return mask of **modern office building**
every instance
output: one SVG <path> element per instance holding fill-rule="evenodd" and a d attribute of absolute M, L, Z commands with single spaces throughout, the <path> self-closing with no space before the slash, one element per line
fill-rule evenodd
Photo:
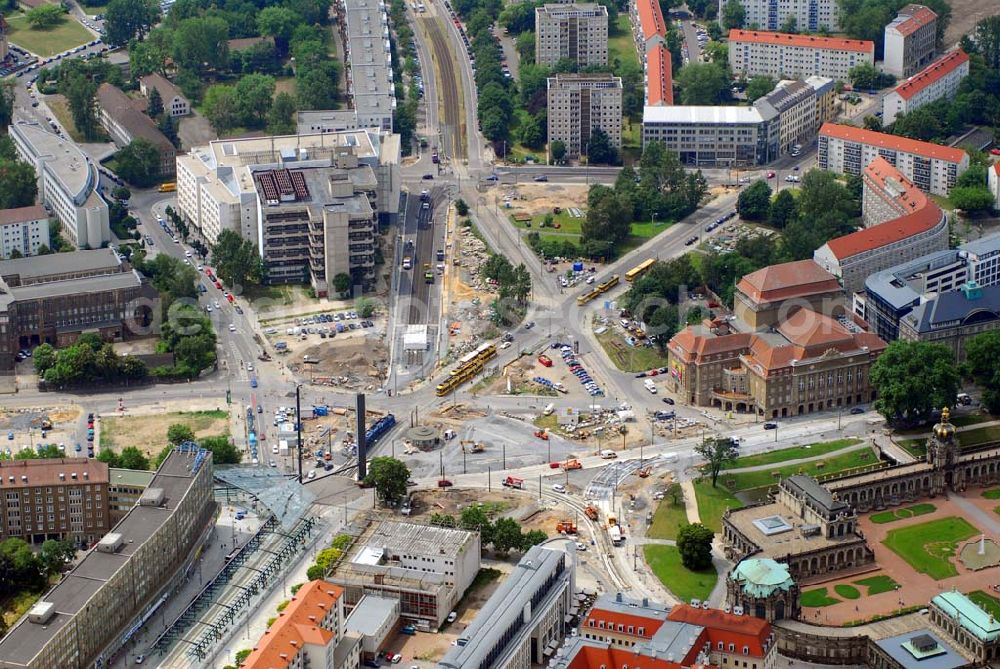
<path fill-rule="evenodd" d="M 564 142 L 567 157 L 574 158 L 587 154 L 587 147 L 593 132 L 599 130 L 606 134 L 612 147 L 620 151 L 622 142 L 622 79 L 606 73 L 588 74 L 566 73 L 547 78 L 547 104 L 548 142 L 559 141 Z"/>
<path fill-rule="evenodd" d="M 175 174 L 176 164 L 176 149 L 170 141 L 159 129 L 155 122 L 140 110 L 139 106 L 145 107 L 145 102 L 140 102 L 130 98 L 118 88 L 107 83 L 102 83 L 97 90 L 96 97 L 98 120 L 119 147 L 126 146 L 136 139 L 145 140 L 157 148 L 160 157 L 159 176 L 169 178 Z"/>
<path fill-rule="evenodd" d="M 663 44 L 657 44 L 645 54 L 645 106 L 668 106 L 674 104 L 672 73 L 672 57 L 668 48 Z"/>
<path fill-rule="evenodd" d="M 592 669 L 632 666 L 648 669 L 685 669 L 704 666 L 725 667 L 741 667 L 746 664 L 747 669 L 769 669 L 774 666 L 777 654 L 777 643 L 770 624 L 766 620 L 722 610 L 682 604 L 669 608 L 648 600 L 630 600 L 619 593 L 600 597 L 581 626 L 580 635 L 572 638 L 557 654 L 550 666 L 554 669 Z"/>
<path fill-rule="evenodd" d="M 397 598 L 401 601 L 401 616 L 404 621 L 425 630 L 438 629 L 457 604 L 478 573 L 481 555 L 479 533 L 430 526 L 386 521 L 372 524 L 355 542 L 353 552 L 329 577 L 330 581 L 343 587 L 345 594 L 345 606 L 352 609 L 367 594 Z"/>
<path fill-rule="evenodd" d="M 919 4 L 908 4 L 899 10 L 895 19 L 884 27 L 884 71 L 899 78 L 906 78 L 928 66 L 934 59 L 936 52 L 937 24 L 938 15 L 927 7 Z"/>
<path fill-rule="evenodd" d="M 854 299 L 854 312 L 871 325 L 883 340 L 892 341 L 899 338 L 899 324 L 901 319 L 923 303 L 931 301 L 937 296 L 956 291 L 972 281 L 981 288 L 1000 284 L 1000 232 L 962 245 L 955 249 L 940 250 L 893 266 L 873 274 L 866 279 L 863 293 L 856 293 Z"/>
<path fill-rule="evenodd" d="M 946 197 L 959 177 L 969 166 L 969 157 L 964 150 L 849 126 L 826 122 L 820 129 L 818 144 L 818 163 L 820 168 L 840 174 L 860 175 L 866 166 L 880 156 L 923 191 Z"/>
<path fill-rule="evenodd" d="M 346 669 L 357 669 L 360 665 L 360 638 L 347 634 L 343 602 L 343 590 L 338 586 L 323 580 L 315 580 L 306 583 L 292 596 L 286 608 L 278 613 L 276 620 L 267 628 L 250 653 L 240 665 L 240 669 L 301 669 L 306 667 Z"/>
<path fill-rule="evenodd" d="M 47 539 L 69 540 L 80 548 L 87 548 L 100 539 L 109 529 L 108 468 L 104 463 L 89 458 L 61 458 L 0 461 L 0 489 L 5 490 L 5 505 L 0 508 L 0 538 L 5 539 L 15 537 L 39 545 Z"/>
<path fill-rule="evenodd" d="M 23 257 L 36 255 L 40 246 L 50 247 L 49 220 L 50 216 L 47 210 L 42 205 L 33 205 L 28 207 L 0 210 L 0 259 L 9 259 L 14 252 Z"/>
<path fill-rule="evenodd" d="M 126 632 L 153 607 L 161 596 L 175 586 L 185 567 L 193 565 L 198 547 L 209 536 L 217 506 L 213 498 L 211 453 L 202 449 L 176 449 L 164 460 L 140 501 L 58 584 L 43 596 L 0 642 L 0 669 L 79 669 L 105 665 L 132 636 Z M 101 487 L 106 490 L 106 478 Z"/>
<path fill-rule="evenodd" d="M 148 98 L 154 89 L 158 92 L 162 100 L 165 113 L 172 117 L 180 117 L 190 114 L 190 103 L 177 86 L 158 73 L 153 74 L 139 78 L 140 92 Z"/>
<path fill-rule="evenodd" d="M 702 106 L 645 106 L 643 113 L 643 144 L 657 141 L 678 154 L 682 164 L 701 167 L 750 166 L 765 164 L 779 157 L 780 123 L 776 112 L 768 107 Z"/>
<path fill-rule="evenodd" d="M 839 278 L 848 297 L 863 291 L 867 278 L 902 261 L 908 261 L 948 247 L 949 236 L 947 216 L 936 203 L 884 159 L 878 156 L 863 171 L 863 218 L 866 228 L 831 240 L 814 252 L 814 261 L 821 267 Z"/>
<path fill-rule="evenodd" d="M 118 468 L 108 468 L 108 506 L 111 525 L 115 524 L 127 515 L 130 510 L 138 503 L 143 493 L 149 486 L 156 472 L 145 470 L 134 470 Z"/>
<path fill-rule="evenodd" d="M 150 308 L 157 296 L 155 289 L 143 280 L 141 275 L 118 258 L 111 248 L 0 261 L 0 324 L 0 369 L 12 369 L 16 351 L 46 342 L 60 348 L 72 344 L 82 332 L 95 332 L 108 341 L 123 340 L 131 327 L 139 328 L 148 324 Z"/>
<path fill-rule="evenodd" d="M 729 34 L 729 46 L 728 57 L 731 70 L 737 76 L 751 77 L 759 75 L 781 78 L 803 79 L 810 76 L 823 76 L 846 82 L 850 69 L 862 64 L 874 65 L 874 42 L 868 41 L 795 34 L 732 29 Z"/>
<path fill-rule="evenodd" d="M 822 32 L 824 29 L 832 33 L 839 32 L 839 9 L 836 0 L 740 0 L 745 12 L 744 26 L 761 30 L 776 31 L 792 17 L 796 22 L 796 29 L 801 32 Z M 722 16 L 726 0 L 719 0 L 718 16 Z"/>
<path fill-rule="evenodd" d="M 969 282 L 958 289 L 936 295 L 916 306 L 899 320 L 899 339 L 910 341 L 921 341 L 941 344 L 952 350 L 957 361 L 962 362 L 966 359 L 966 344 L 972 337 L 985 332 L 1000 329 L 1000 285 L 980 286 L 974 282 Z"/>
<path fill-rule="evenodd" d="M 369 284 L 374 280 L 376 248 L 378 244 L 376 211 L 372 206 L 377 185 L 371 166 L 358 164 L 356 157 L 349 155 L 336 159 L 334 166 L 252 170 L 258 202 L 258 229 L 257 246 L 264 261 L 268 283 L 301 283 L 305 276 L 317 296 L 328 296 L 334 276 L 342 273 L 353 277 L 354 285 Z"/>
<path fill-rule="evenodd" d="M 393 128 L 393 116 L 396 106 L 394 82 L 392 68 L 388 16 L 384 0 L 338 0 L 335 5 L 340 27 L 342 42 L 345 46 L 345 75 L 347 93 L 353 109 L 357 116 L 359 128 L 372 128 L 391 133 Z"/>
<path fill-rule="evenodd" d="M 463 630 L 456 643 L 438 664 L 438 669 L 467 669 L 475 667 L 489 667 L 493 669 L 528 669 L 532 666 L 546 663 L 565 638 L 565 622 L 573 605 L 575 586 L 575 553 L 537 546 L 530 548 L 481 609 L 481 614 Z"/>
<path fill-rule="evenodd" d="M 734 320 L 717 319 L 684 328 L 668 342 L 668 387 L 694 406 L 716 406 L 727 411 L 755 411 L 764 418 L 785 417 L 871 401 L 875 395 L 867 372 L 886 344 L 849 314 L 838 280 L 810 259 L 771 266 L 745 276 L 736 285 Z"/>
<path fill-rule="evenodd" d="M 536 63 L 552 68 L 560 59 L 569 59 L 583 67 L 594 65 L 606 65 L 608 61 L 608 8 L 598 4 L 546 4 L 535 8 L 535 27 Z"/>
<path fill-rule="evenodd" d="M 882 98 L 883 124 L 887 125 L 893 123 L 899 115 L 909 113 L 916 109 L 942 98 L 951 99 L 957 94 L 960 83 L 969 73 L 969 57 L 960 48 L 947 53 L 918 73 L 902 83 Z"/>
<path fill-rule="evenodd" d="M 400 184 L 399 166 L 400 152 L 399 135 L 378 133 L 370 130 L 356 130 L 347 132 L 317 132 L 313 134 L 217 140 L 177 157 L 177 209 L 208 243 L 213 243 L 223 229 L 235 230 L 243 237 L 257 242 L 259 237 L 259 211 L 254 172 L 271 169 L 287 169 L 311 167 L 331 167 L 353 156 L 360 165 L 368 165 L 375 174 L 377 184 L 372 208 L 377 210 L 380 224 L 393 223 L 398 215 Z"/>
<path fill-rule="evenodd" d="M 99 248 L 111 240 L 108 205 L 95 190 L 99 182 L 97 167 L 71 140 L 61 138 L 36 123 L 20 121 L 9 126 L 9 133 L 19 157 L 32 165 L 39 176 L 39 198 L 61 223 L 70 241 L 80 248 Z"/>

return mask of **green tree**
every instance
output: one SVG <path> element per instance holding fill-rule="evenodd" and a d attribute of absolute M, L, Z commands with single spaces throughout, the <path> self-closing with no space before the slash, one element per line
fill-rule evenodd
<path fill-rule="evenodd" d="M 97 83 L 84 72 L 79 70 L 71 70 L 69 74 L 61 77 L 59 83 L 59 90 L 66 96 L 74 124 L 79 132 L 87 139 L 93 139 L 100 135 L 100 128 L 96 113 L 96 99 Z"/>
<path fill-rule="evenodd" d="M 1000 414 L 1000 366 L 997 362 L 1000 358 L 1000 331 L 995 330 L 977 335 L 966 342 L 966 366 L 968 373 L 982 389 L 982 404 L 992 415 Z"/>
<path fill-rule="evenodd" d="M 966 212 L 976 212 L 989 210 L 993 208 L 995 201 L 989 189 L 985 187 L 956 187 L 952 188 L 949 194 L 949 200 L 956 209 L 960 209 Z"/>
<path fill-rule="evenodd" d="M 759 75 L 750 79 L 745 92 L 748 100 L 751 103 L 771 92 L 774 88 L 776 84 L 775 80 L 769 76 Z"/>
<path fill-rule="evenodd" d="M 104 12 L 105 16 L 104 29 L 106 42 L 113 47 L 125 46 L 135 39 L 141 43 L 160 17 L 159 4 L 152 0 L 110 0 Z"/>
<path fill-rule="evenodd" d="M 677 547 L 684 567 L 693 571 L 702 571 L 712 567 L 712 543 L 714 539 L 714 534 L 711 530 L 700 523 L 692 523 L 683 526 L 679 529 L 677 537 Z"/>
<path fill-rule="evenodd" d="M 228 464 L 237 464 L 241 462 L 242 458 L 242 454 L 227 435 L 218 435 L 198 440 L 199 445 L 209 451 L 213 454 L 213 462 L 215 465 Z"/>
<path fill-rule="evenodd" d="M 464 199 L 458 198 L 455 202 L 456 213 L 460 216 L 464 217 L 469 214 L 469 207 Z"/>
<path fill-rule="evenodd" d="M 149 187 L 158 181 L 160 177 L 160 151 L 156 146 L 147 140 L 139 138 L 133 140 L 116 154 L 117 172 L 126 182 L 139 187 Z"/>
<path fill-rule="evenodd" d="M 692 63 L 683 66 L 677 73 L 676 80 L 681 92 L 681 100 L 684 105 L 715 105 L 726 101 L 729 96 L 729 78 L 724 67 L 714 63 Z"/>
<path fill-rule="evenodd" d="M 273 37 L 278 51 L 283 54 L 287 53 L 290 40 L 296 28 L 304 23 L 302 17 L 292 10 L 281 6 L 269 6 L 262 9 L 257 15 L 257 27 L 261 34 Z"/>
<path fill-rule="evenodd" d="M 429 521 L 431 525 L 448 528 L 453 528 L 457 527 L 457 521 L 453 515 L 446 514 L 435 512 L 431 516 Z"/>
<path fill-rule="evenodd" d="M 156 118 L 163 113 L 164 109 L 162 97 L 158 90 L 154 87 L 151 87 L 148 97 L 147 111 L 146 114 L 152 118 Z"/>
<path fill-rule="evenodd" d="M 167 439 L 171 444 L 176 445 L 189 441 L 194 441 L 194 432 L 189 426 L 179 423 L 169 425 L 167 432 Z"/>
<path fill-rule="evenodd" d="M 223 68 L 228 62 L 228 25 L 224 19 L 212 16 L 188 18 L 181 21 L 174 31 L 173 58 L 178 66 L 200 76 L 208 70 Z"/>
<path fill-rule="evenodd" d="M 175 447 L 172 445 L 168 445 L 161 450 L 151 464 L 151 470 L 158 470 L 160 466 L 173 451 Z"/>
<path fill-rule="evenodd" d="M 324 579 L 326 575 L 326 568 L 317 564 L 312 564 L 307 570 L 306 576 L 309 581 Z"/>
<path fill-rule="evenodd" d="M 342 272 L 335 275 L 333 279 L 333 284 L 335 292 L 339 295 L 344 295 L 350 290 L 352 283 L 351 275 Z"/>
<path fill-rule="evenodd" d="M 129 446 L 122 449 L 119 459 L 119 466 L 126 469 L 141 470 L 145 470 L 149 469 L 149 459 L 137 448 L 133 446 Z"/>
<path fill-rule="evenodd" d="M 746 14 L 745 10 L 740 0 L 727 0 L 722 13 L 722 26 L 726 29 L 742 28 L 745 22 Z"/>
<path fill-rule="evenodd" d="M 521 526 L 514 519 L 507 517 L 502 517 L 497 520 L 493 527 L 493 534 L 491 542 L 496 553 L 501 556 L 505 556 L 512 549 L 521 547 L 522 539 Z"/>
<path fill-rule="evenodd" d="M 737 211 L 744 220 L 760 221 L 766 219 L 770 208 L 771 189 L 765 180 L 759 179 L 743 190 L 738 197 L 737 204 Z"/>
<path fill-rule="evenodd" d="M 245 286 L 251 284 L 258 285 L 263 278 L 263 262 L 254 243 L 250 240 L 244 239 L 236 232 L 232 230 L 224 230 L 219 234 L 216 243 L 211 246 L 211 257 L 216 269 L 217 274 L 223 281 L 232 286 Z"/>
<path fill-rule="evenodd" d="M 28 10 L 25 17 L 28 23 L 33 29 L 46 31 L 54 28 L 65 20 L 65 11 L 60 5 L 44 4 L 32 8 Z"/>
<path fill-rule="evenodd" d="M 374 314 L 376 310 L 376 304 L 374 300 L 362 297 L 355 300 L 355 307 L 358 314 L 361 318 L 371 318 Z"/>
<path fill-rule="evenodd" d="M 793 14 L 789 14 L 785 19 L 779 29 L 780 33 L 794 34 L 798 32 L 797 17 Z"/>
<path fill-rule="evenodd" d="M 771 203 L 768 217 L 768 221 L 770 225 L 778 229 L 783 229 L 792 221 L 796 220 L 798 216 L 798 206 L 794 197 L 788 189 L 780 191 Z"/>
<path fill-rule="evenodd" d="M 739 443 L 728 437 L 708 438 L 694 448 L 695 453 L 705 460 L 702 470 L 710 475 L 712 486 L 716 487 L 719 473 L 724 466 L 735 461 L 739 454 Z"/>
<path fill-rule="evenodd" d="M 106 464 L 110 467 L 116 468 L 120 467 L 120 463 L 119 456 L 108 448 L 102 448 L 97 456 L 97 460 Z"/>
<path fill-rule="evenodd" d="M 493 531 L 494 527 L 492 522 L 483 509 L 482 505 L 472 504 L 462 509 L 459 520 L 459 528 L 472 531 L 480 531 L 481 545 L 483 547 L 493 542 Z"/>
<path fill-rule="evenodd" d="M 218 84 L 209 87 L 205 92 L 203 103 L 203 112 L 217 133 L 221 135 L 234 128 L 239 124 L 240 112 L 234 88 L 226 85 Z"/>
<path fill-rule="evenodd" d="M 853 87 L 857 89 L 880 89 L 890 86 L 895 82 L 895 78 L 891 75 L 880 70 L 871 64 L 863 63 L 852 68 L 848 73 L 848 77 Z"/>
<path fill-rule="evenodd" d="M 565 143 L 560 140 L 555 140 L 550 143 L 550 153 L 553 161 L 557 163 L 563 160 L 566 154 L 566 148 Z"/>
<path fill-rule="evenodd" d="M 587 145 L 587 151 L 588 161 L 592 164 L 614 164 L 618 162 L 618 153 L 615 147 L 611 145 L 609 136 L 602 130 L 598 128 L 593 130 Z"/>
<path fill-rule="evenodd" d="M 0 209 L 9 209 L 29 206 L 33 204 L 37 196 L 37 176 L 34 169 L 30 164 L 17 160 L 0 159 Z"/>
<path fill-rule="evenodd" d="M 50 539 L 43 542 L 40 548 L 39 557 L 44 572 L 48 575 L 56 574 L 62 571 L 73 559 L 76 555 L 76 550 L 72 543 L 67 541 L 55 540 Z"/>
<path fill-rule="evenodd" d="M 36 373 L 41 375 L 55 364 L 56 356 L 56 352 L 50 343 L 43 343 L 35 348 L 33 352 L 33 362 Z"/>
<path fill-rule="evenodd" d="M 0 128 L 7 128 L 13 121 L 13 108 L 15 97 L 15 86 L 13 82 L 9 80 L 0 82 Z M 0 158 L 12 159 L 16 157 L 16 152 L 10 139 L 4 134 L 5 142 L 10 147 L 5 147 L 0 153 Z M 6 129 L 2 132 L 6 133 Z"/>
<path fill-rule="evenodd" d="M 1000 15 L 993 15 L 981 20 L 976 24 L 973 41 L 976 50 L 983 58 L 987 66 L 993 70 L 1000 70 Z"/>
<path fill-rule="evenodd" d="M 233 93 L 238 114 L 241 124 L 249 128 L 263 128 L 266 124 L 274 96 L 275 84 L 274 78 L 267 75 L 253 73 L 242 76 L 236 85 Z"/>
<path fill-rule="evenodd" d="M 127 187 L 123 186 L 117 186 L 112 189 L 112 197 L 120 201 L 126 201 L 130 200 L 131 196 L 131 191 Z"/>
<path fill-rule="evenodd" d="M 544 531 L 536 529 L 522 534 L 520 544 L 518 548 L 523 553 L 533 546 L 538 545 L 544 542 L 548 539 L 548 535 Z"/>
<path fill-rule="evenodd" d="M 409 479 L 410 472 L 404 463 L 397 459 L 385 456 L 373 457 L 369 464 L 367 477 L 365 479 L 366 483 L 375 487 L 377 497 L 385 504 L 389 506 L 394 506 L 400 502 L 406 494 L 406 484 Z"/>
<path fill-rule="evenodd" d="M 898 340 L 890 343 L 871 367 L 870 383 L 878 392 L 874 407 L 887 421 L 913 423 L 927 418 L 933 409 L 953 405 L 959 386 L 959 375 L 952 351 L 941 344 Z"/>
<path fill-rule="evenodd" d="M 296 130 L 296 123 L 295 119 L 296 107 L 296 103 L 294 97 L 289 93 L 282 91 L 275 96 L 272 104 L 268 113 L 267 125 L 268 133 L 276 135 L 287 135 L 294 134 Z"/>

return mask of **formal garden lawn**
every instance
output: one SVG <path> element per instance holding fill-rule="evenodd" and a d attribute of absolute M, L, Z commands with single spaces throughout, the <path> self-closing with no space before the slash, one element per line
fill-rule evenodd
<path fill-rule="evenodd" d="M 851 599 L 851 600 L 860 598 L 861 594 L 858 589 L 851 585 L 845 584 L 838 584 L 834 586 L 834 590 L 837 594 L 846 599 Z"/>
<path fill-rule="evenodd" d="M 800 600 L 801 606 L 813 608 L 823 607 L 838 603 L 840 600 L 829 595 L 826 587 L 822 587 L 815 589 L 806 591 L 801 593 Z"/>
<path fill-rule="evenodd" d="M 702 600 L 707 599 L 716 585 L 718 576 L 713 567 L 700 573 L 689 570 L 682 565 L 679 550 L 675 546 L 657 545 L 645 545 L 643 548 L 646 561 L 657 578 L 682 602 L 687 602 L 694 598 Z"/>
<path fill-rule="evenodd" d="M 936 510 L 936 506 L 929 503 L 918 504 L 898 509 L 884 511 L 870 515 L 870 519 L 873 523 L 882 524 L 932 513 Z"/>
<path fill-rule="evenodd" d="M 711 529 L 716 533 L 721 533 L 721 519 L 727 508 L 734 509 L 740 508 L 744 505 L 723 487 L 720 480 L 719 485 L 713 488 L 709 479 L 695 481 L 694 486 L 699 513 L 702 524 Z"/>
<path fill-rule="evenodd" d="M 883 543 L 901 557 L 916 570 L 938 580 L 954 576 L 958 573 L 951 559 L 955 554 L 959 543 L 976 535 L 980 532 L 964 519 L 957 517 L 948 517 L 893 530 L 888 533 Z"/>
<path fill-rule="evenodd" d="M 779 478 L 784 479 L 796 474 L 803 474 L 811 476 L 841 472 L 878 463 L 873 449 L 866 448 L 820 460 L 756 471 L 731 474 L 722 473 L 718 481 L 733 492 L 743 491 L 773 485 Z"/>
<path fill-rule="evenodd" d="M 1000 499 L 1000 488 L 993 489 L 987 490 L 982 493 L 982 497 L 986 499 L 995 500 Z"/>
<path fill-rule="evenodd" d="M 30 27 L 24 14 L 6 16 L 9 28 L 7 36 L 9 42 L 17 45 L 39 56 L 48 57 L 86 43 L 94 39 L 93 35 L 89 32 L 78 22 L 67 14 L 59 24 L 48 30 L 39 30 Z"/>
<path fill-rule="evenodd" d="M 724 469 L 735 469 L 765 465 L 820 456 L 858 444 L 862 440 L 849 438 L 792 447 L 738 458 L 724 467 Z"/>
<path fill-rule="evenodd" d="M 853 582 L 857 585 L 867 588 L 867 595 L 874 595 L 894 590 L 898 587 L 898 583 L 893 580 L 889 575 L 878 575 Z"/>

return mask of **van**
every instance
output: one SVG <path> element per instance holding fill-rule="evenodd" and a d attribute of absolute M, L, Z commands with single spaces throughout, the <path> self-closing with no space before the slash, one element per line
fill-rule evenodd
<path fill-rule="evenodd" d="M 549 403 L 544 409 L 543 411 L 543 415 L 547 416 L 551 415 L 554 411 L 554 405 L 553 403 Z"/>
<path fill-rule="evenodd" d="M 601 457 L 604 459 L 616 459 L 619 455 L 613 450 L 606 449 L 601 451 Z"/>
<path fill-rule="evenodd" d="M 657 394 L 657 389 L 654 383 L 651 379 L 645 379 L 644 384 L 645 388 L 652 394 Z"/>

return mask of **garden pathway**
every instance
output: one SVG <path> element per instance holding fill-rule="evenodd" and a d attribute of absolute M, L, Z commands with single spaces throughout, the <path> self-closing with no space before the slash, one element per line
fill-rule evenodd
<path fill-rule="evenodd" d="M 964 516 L 980 529 L 995 536 L 1000 534 L 1000 516 L 986 512 L 967 498 L 958 496 L 949 495 L 948 499 L 955 504 L 964 512 Z"/>
<path fill-rule="evenodd" d="M 717 534 L 713 542 L 712 560 L 714 567 L 719 577 L 708 599 L 710 606 L 721 609 L 725 595 L 725 576 L 733 566 L 724 556 L 723 545 L 720 538 Z M 693 481 L 689 479 L 680 482 L 684 497 L 686 514 L 690 523 L 701 523 Z"/>
<path fill-rule="evenodd" d="M 996 426 L 1000 426 L 1000 420 L 993 420 L 957 427 L 956 431 L 960 433 L 967 431 Z M 933 434 L 932 429 L 925 432 L 917 434 L 913 434 L 897 435 L 906 439 L 924 439 L 928 438 Z"/>
<path fill-rule="evenodd" d="M 866 441 L 833 451 L 827 452 L 820 455 L 787 460 L 761 465 L 723 470 L 722 475 L 771 470 L 792 465 L 803 464 L 820 460 L 828 459 L 852 452 L 867 448 L 871 448 L 871 444 Z"/>

